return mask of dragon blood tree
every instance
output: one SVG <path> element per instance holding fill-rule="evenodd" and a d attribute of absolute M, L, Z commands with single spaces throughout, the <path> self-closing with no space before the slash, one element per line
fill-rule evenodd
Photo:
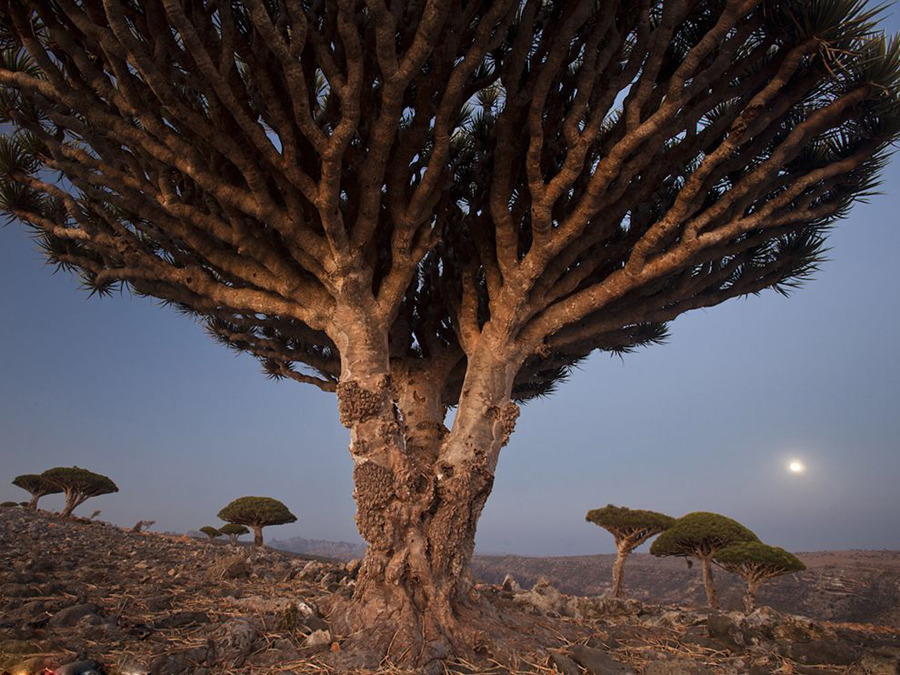
<path fill-rule="evenodd" d="M 656 512 L 644 510 L 635 510 L 624 507 L 618 507 L 610 504 L 605 507 L 589 511 L 586 516 L 586 521 L 591 522 L 607 530 L 613 535 L 618 554 L 612 570 L 613 582 L 613 596 L 619 598 L 625 597 L 623 583 L 625 562 L 632 551 L 650 538 L 657 535 L 673 526 L 676 521 L 672 517 Z"/>
<path fill-rule="evenodd" d="M 750 613 L 755 609 L 757 592 L 760 584 L 776 577 L 805 570 L 805 564 L 791 553 L 781 548 L 767 545 L 760 542 L 749 541 L 731 545 L 716 552 L 713 556 L 713 561 L 728 571 L 742 576 L 747 583 L 747 592 L 744 599 L 746 612 Z"/>
<path fill-rule="evenodd" d="M 368 546 L 353 600 L 332 599 L 335 624 L 379 663 L 389 645 L 404 645 L 398 665 L 424 667 L 444 655 L 469 653 L 483 639 L 487 606 L 475 595 L 467 572 L 478 520 L 493 484 L 498 455 L 513 431 L 521 403 L 550 392 L 575 364 L 595 351 L 622 353 L 662 340 L 667 323 L 682 313 L 771 288 L 783 293 L 815 270 L 827 228 L 871 190 L 898 128 L 899 44 L 876 30 L 877 13 L 862 0 L 356 0 L 103 0 L 0 0 L 0 120 L 11 130 L 0 148 L 0 209 L 33 229 L 50 261 L 79 275 L 91 292 L 104 296 L 119 288 L 160 299 L 203 321 L 216 340 L 259 358 L 266 373 L 335 392 L 341 421 L 349 428 L 358 526 Z"/>
<path fill-rule="evenodd" d="M 254 533 L 254 545 L 258 547 L 263 545 L 262 527 L 295 522 L 297 519 L 281 501 L 267 497 L 255 497 L 249 496 L 233 500 L 218 513 L 219 518 L 233 524 L 242 525 L 250 527 Z"/>
<path fill-rule="evenodd" d="M 106 494 L 118 492 L 118 487 L 110 478 L 78 467 L 57 467 L 44 472 L 40 475 L 65 494 L 65 505 L 60 515 L 65 518 L 69 517 L 75 508 L 90 498 Z"/>
<path fill-rule="evenodd" d="M 223 534 L 221 531 L 211 526 L 202 526 L 198 531 L 202 533 L 207 536 L 209 541 L 212 542 L 218 537 L 222 536 Z"/>
<path fill-rule="evenodd" d="M 27 504 L 26 508 L 32 510 L 36 510 L 39 499 L 44 496 L 50 494 L 57 494 L 64 491 L 59 487 L 41 475 L 33 474 L 25 474 L 16 477 L 12 482 L 12 484 L 23 489 L 31 494 L 32 498 Z"/>
<path fill-rule="evenodd" d="M 234 523 L 228 523 L 217 530 L 221 533 L 221 534 L 227 536 L 231 544 L 238 544 L 238 538 L 243 535 L 249 533 L 249 530 L 245 526 Z"/>
<path fill-rule="evenodd" d="M 661 557 L 671 556 L 696 557 L 701 563 L 703 581 L 709 608 L 720 608 L 711 568 L 711 563 L 716 553 L 727 546 L 745 542 L 759 542 L 757 536 L 750 530 L 734 520 L 718 514 L 706 512 L 694 512 L 679 518 L 673 525 L 654 540 L 650 550 L 651 554 Z"/>

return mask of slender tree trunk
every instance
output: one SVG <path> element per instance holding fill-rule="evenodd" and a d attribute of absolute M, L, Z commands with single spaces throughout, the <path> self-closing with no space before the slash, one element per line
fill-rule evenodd
<path fill-rule="evenodd" d="M 37 506 L 39 499 L 43 496 L 41 493 L 33 494 L 26 508 L 33 511 L 37 510 Z"/>
<path fill-rule="evenodd" d="M 443 425 L 445 410 L 442 400 L 443 376 L 396 364 L 387 378 L 375 359 L 354 359 L 342 351 L 342 381 L 337 390 L 342 422 L 350 428 L 358 528 L 368 545 L 351 604 L 335 621 L 357 638 L 358 646 L 378 651 L 376 662 L 386 656 L 397 666 L 415 667 L 419 673 L 436 669 L 441 659 L 470 652 L 484 627 L 485 606 L 474 593 L 469 564 L 474 548 L 476 524 L 491 489 L 499 452 L 511 433 L 519 409 L 509 400 L 514 370 L 496 361 L 487 349 L 470 358 L 453 428 L 449 433 Z"/>
<path fill-rule="evenodd" d="M 756 606 L 756 598 L 759 582 L 754 579 L 749 579 L 748 582 L 747 592 L 744 600 L 745 602 L 745 612 L 748 614 L 754 611 Z"/>
<path fill-rule="evenodd" d="M 254 534 L 254 547 L 262 547 L 264 542 L 263 543 L 262 526 L 250 526 Z"/>
<path fill-rule="evenodd" d="M 624 568 L 627 557 L 631 554 L 631 549 L 626 545 L 619 545 L 617 548 L 617 556 L 613 566 L 612 575 L 613 573 L 613 587 L 612 591 L 613 597 L 620 598 L 624 598 Z"/>
<path fill-rule="evenodd" d="M 711 567 L 711 556 L 701 556 L 700 558 L 702 569 L 702 575 L 709 608 L 719 609 L 720 606 L 714 582 L 713 573 Z"/>

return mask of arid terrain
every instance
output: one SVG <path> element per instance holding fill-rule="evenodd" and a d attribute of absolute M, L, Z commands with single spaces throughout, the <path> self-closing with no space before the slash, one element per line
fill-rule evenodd
<path fill-rule="evenodd" d="M 796 554 L 808 566 L 806 571 L 771 581 L 760 588 L 758 601 L 779 611 L 798 614 L 825 621 L 862 622 L 900 627 L 900 551 L 831 551 Z M 524 586 L 529 586 L 543 576 L 563 592 L 579 595 L 601 595 L 609 592 L 614 555 L 561 557 L 475 556 L 473 570 L 476 578 L 487 583 L 501 583 L 506 574 L 511 574 Z M 629 557 L 625 570 L 628 596 L 642 601 L 669 604 L 702 605 L 705 599 L 699 567 L 689 568 L 681 558 L 657 558 L 645 553 L 637 553 Z M 741 595 L 745 587 L 741 578 L 717 569 L 716 580 L 724 608 L 736 609 L 741 608 Z"/>
<path fill-rule="evenodd" d="M 331 594 L 351 595 L 358 563 L 316 560 L 269 548 L 238 547 L 152 532 L 134 533 L 100 521 L 62 520 L 57 515 L 14 508 L 0 508 L 0 673 L 15 675 L 157 675 L 235 673 L 317 673 L 392 672 L 390 654 L 376 671 L 358 668 L 353 652 L 343 648 L 345 636 L 332 633 L 327 608 Z M 520 673 L 686 675 L 790 673 L 896 675 L 900 661 L 900 632 L 895 628 L 843 622 L 817 622 L 764 607 L 751 614 L 706 611 L 695 607 L 564 594 L 545 578 L 523 587 L 509 578 L 503 584 L 478 586 L 496 609 L 497 620 L 513 638 L 502 644 L 494 642 L 476 663 L 458 661 L 444 664 L 449 673 Z M 515 559 L 509 558 L 510 571 L 526 580 L 525 569 L 514 569 Z"/>
<path fill-rule="evenodd" d="M 872 623 L 900 627 L 900 551 L 828 551 L 797 554 L 807 566 L 807 571 L 775 580 L 762 586 L 759 601 L 780 611 L 804 615 L 817 620 Z M 474 577 L 483 583 L 500 584 L 507 574 L 512 574 L 523 587 L 530 587 L 543 577 L 562 592 L 577 595 L 603 595 L 609 592 L 614 555 L 551 557 L 530 557 L 510 555 L 489 556 L 476 554 L 472 566 Z M 646 602 L 699 606 L 706 602 L 698 567 L 691 568 L 680 558 L 657 558 L 645 553 L 636 553 L 629 558 L 626 568 L 626 584 L 629 597 Z M 298 538 L 272 541 L 272 546 L 306 555 L 318 555 L 347 561 L 363 555 L 362 545 L 352 543 Z M 717 571 L 717 582 L 724 608 L 739 609 L 744 586 L 741 579 L 724 571 Z"/>

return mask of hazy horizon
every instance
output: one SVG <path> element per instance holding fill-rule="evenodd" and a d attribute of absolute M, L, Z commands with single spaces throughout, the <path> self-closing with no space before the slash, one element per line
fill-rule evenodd
<path fill-rule="evenodd" d="M 786 299 L 771 291 L 684 316 L 672 323 L 670 342 L 623 358 L 592 355 L 552 397 L 526 404 L 510 444 L 502 451 L 493 490 L 478 528 L 477 551 L 540 555 L 569 555 L 613 552 L 612 537 L 583 519 L 587 510 L 611 503 L 681 515 L 696 510 L 720 512 L 743 522 L 768 543 L 793 550 L 900 549 L 896 515 L 900 510 L 900 365 L 896 337 L 900 329 L 896 259 L 900 249 L 900 162 L 896 157 L 883 174 L 883 195 L 856 206 L 831 234 L 829 259 L 814 280 Z M 215 514 L 230 500 L 243 495 L 268 495 L 282 500 L 298 517 L 298 523 L 267 529 L 267 537 L 360 541 L 355 529 L 348 433 L 339 423 L 334 396 L 291 382 L 267 381 L 254 358 L 237 356 L 210 340 L 199 325 L 148 300 L 125 297 L 89 299 L 68 274 L 51 275 L 22 225 L 0 227 L 0 501 L 26 499 L 26 493 L 10 484 L 15 475 L 75 464 L 111 476 L 121 492 L 87 501 L 76 514 L 102 509 L 101 518 L 129 528 L 139 519 L 156 520 L 155 530 L 184 531 L 219 522 Z M 808 466 L 806 474 L 790 475 L 785 465 L 796 457 Z M 60 507 L 59 495 L 42 499 L 44 507 Z M 894 9 L 887 28 L 896 31 L 900 25 Z"/>

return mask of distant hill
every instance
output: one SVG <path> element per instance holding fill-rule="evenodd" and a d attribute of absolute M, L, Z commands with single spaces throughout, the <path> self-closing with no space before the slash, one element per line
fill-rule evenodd
<path fill-rule="evenodd" d="M 804 615 L 820 620 L 875 623 L 900 627 L 900 551 L 831 551 L 797 554 L 807 566 L 807 571 L 764 584 L 759 591 L 758 602 L 781 611 Z M 500 583 L 508 572 L 524 587 L 531 587 L 541 575 L 562 592 L 579 595 L 600 595 L 609 592 L 614 555 L 558 557 L 476 556 L 472 565 L 475 578 L 488 583 Z M 643 601 L 701 606 L 706 602 L 698 567 L 688 568 L 684 559 L 660 559 L 645 553 L 631 555 L 625 570 L 625 582 L 629 596 Z M 739 608 L 744 587 L 741 578 L 717 569 L 714 573 L 724 607 Z"/>
<path fill-rule="evenodd" d="M 346 561 L 363 557 L 365 544 L 340 541 L 334 541 L 315 539 L 308 539 L 301 537 L 295 537 L 285 540 L 274 539 L 267 543 L 270 547 L 291 552 Z"/>

